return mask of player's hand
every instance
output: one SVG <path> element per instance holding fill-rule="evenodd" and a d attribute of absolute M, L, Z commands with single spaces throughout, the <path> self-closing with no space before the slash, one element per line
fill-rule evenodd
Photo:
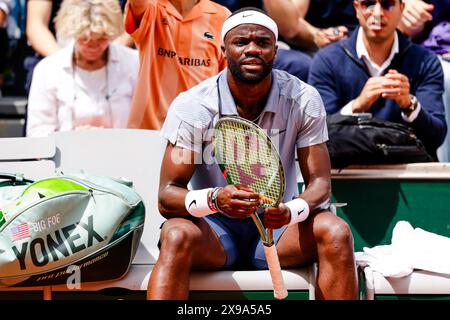
<path fill-rule="evenodd" d="M 251 189 L 247 187 L 239 185 L 228 185 L 219 191 L 217 201 L 218 206 L 221 212 L 233 218 L 246 218 L 256 211 L 260 203 L 260 196 Z"/>
<path fill-rule="evenodd" d="M 284 203 L 280 203 L 278 207 L 270 207 L 265 209 L 264 216 L 264 223 L 265 227 L 273 229 L 277 229 L 282 227 L 290 222 L 291 214 L 289 209 Z"/>
<path fill-rule="evenodd" d="M 372 77 L 368 79 L 359 96 L 354 100 L 353 104 L 352 109 L 354 113 L 358 113 L 367 112 L 377 100 L 383 92 L 383 87 L 384 77 Z"/>
<path fill-rule="evenodd" d="M 408 77 L 396 71 L 391 69 L 384 77 L 385 79 L 382 84 L 383 90 L 382 97 L 386 99 L 391 99 L 395 100 L 398 105 L 402 108 L 407 108 L 411 105 L 410 92 L 410 85 Z"/>

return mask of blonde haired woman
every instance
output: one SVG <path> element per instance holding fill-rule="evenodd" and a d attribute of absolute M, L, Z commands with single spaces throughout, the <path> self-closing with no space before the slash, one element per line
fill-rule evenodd
<path fill-rule="evenodd" d="M 131 100 L 136 82 L 139 64 L 137 51 L 110 42 L 123 32 L 122 13 L 118 0 L 64 0 L 55 19 L 57 34 L 58 38 L 71 40 L 66 47 L 42 60 L 35 68 L 28 101 L 27 136 L 45 136 L 52 132 L 94 127 L 111 128 L 126 128 L 129 113 Z"/>

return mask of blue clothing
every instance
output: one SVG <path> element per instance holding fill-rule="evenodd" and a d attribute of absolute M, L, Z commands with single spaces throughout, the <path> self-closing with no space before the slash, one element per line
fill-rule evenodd
<path fill-rule="evenodd" d="M 438 58 L 428 50 L 413 43 L 399 33 L 399 53 L 395 55 L 390 65 L 386 68 L 385 73 L 390 69 L 394 69 L 408 77 L 410 82 L 410 93 L 416 96 L 421 104 L 421 110 L 415 120 L 409 124 L 402 119 L 400 108 L 394 100 L 380 97 L 368 111 L 378 118 L 410 126 L 422 141 L 431 155 L 435 155 L 437 149 L 444 140 L 447 129 L 442 97 L 443 91 L 443 72 Z M 347 39 L 333 44 L 319 51 L 314 58 L 309 75 L 308 82 L 318 90 L 322 97 L 327 113 L 332 114 L 337 112 L 349 102 L 358 97 L 370 76 L 365 63 L 357 57 L 356 48 L 357 30 Z"/>
<path fill-rule="evenodd" d="M 440 55 L 447 53 L 450 53 L 450 21 L 443 21 L 435 26 L 430 34 L 428 38 L 422 45 L 437 54 Z"/>
<path fill-rule="evenodd" d="M 446 88 L 444 92 L 443 98 L 445 109 L 446 114 L 447 126 L 450 126 L 450 87 L 449 89 L 450 83 L 450 60 L 445 60 L 440 56 L 441 63 L 444 71 L 444 81 L 446 85 Z M 450 162 L 450 132 L 447 132 L 447 135 L 445 139 L 443 144 L 441 145 L 437 151 L 437 155 L 440 162 Z"/>
<path fill-rule="evenodd" d="M 256 227 L 252 219 L 236 219 L 230 218 L 222 214 L 213 214 L 204 218 L 208 224 L 218 237 L 226 253 L 226 261 L 223 269 L 243 269 L 247 268 L 268 269 L 267 263 L 264 250 L 263 243 Z M 288 226 L 283 226 L 282 228 L 273 230 L 273 240 L 276 245 Z M 263 215 L 260 213 L 260 219 L 263 220 Z"/>
<path fill-rule="evenodd" d="M 450 0 L 433 0 L 428 2 L 431 2 L 434 6 L 434 10 L 432 11 L 433 19 L 433 20 L 429 22 L 430 26 L 429 27 L 430 30 L 442 21 L 449 21 L 450 19 Z"/>
<path fill-rule="evenodd" d="M 279 48 L 276 57 L 273 68 L 283 70 L 295 76 L 301 80 L 307 82 L 308 75 L 312 60 L 311 56 L 301 51 L 292 49 L 288 50 Z"/>
<path fill-rule="evenodd" d="M 424 30 L 419 38 L 414 41 L 420 42 L 424 39 L 426 40 L 421 44 L 437 54 L 450 53 L 450 30 L 449 26 L 450 22 L 450 0 L 433 0 L 432 2 L 435 7 L 433 11 L 433 20 L 426 24 Z M 444 72 L 444 93 L 443 97 L 446 114 L 447 126 L 450 127 L 450 60 L 440 57 L 441 62 Z M 450 132 L 448 132 L 444 142 L 437 151 L 439 161 L 444 162 L 450 162 Z"/>
<path fill-rule="evenodd" d="M 261 9 L 262 9 L 262 1 L 260 0 L 214 0 L 214 2 L 218 3 L 226 7 L 232 12 L 233 12 L 244 7 L 255 7 Z"/>
<path fill-rule="evenodd" d="M 24 63 L 24 68 L 26 71 L 26 75 L 24 87 L 27 93 L 29 93 L 31 87 L 31 83 L 35 66 L 44 58 L 36 52 L 31 55 L 25 58 Z M 57 14 L 62 3 L 62 0 L 44 0 L 48 2 L 52 2 L 51 13 L 48 27 L 52 34 L 56 37 L 56 32 L 55 27 L 54 20 Z M 26 0 L 29 1 L 34 1 L 32 0 Z"/>
<path fill-rule="evenodd" d="M 335 0 L 331 1 L 327 0 L 311 0 L 305 18 L 306 21 L 317 28 L 325 28 L 343 25 L 347 27 L 351 32 L 359 23 L 356 17 L 356 12 L 353 5 L 353 0 Z"/>

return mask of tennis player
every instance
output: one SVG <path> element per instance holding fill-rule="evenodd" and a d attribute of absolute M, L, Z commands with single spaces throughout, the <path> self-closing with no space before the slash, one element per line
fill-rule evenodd
<path fill-rule="evenodd" d="M 270 17 L 255 8 L 244 8 L 233 13 L 225 22 L 222 29 L 223 48 L 228 64 L 228 68 L 180 95 L 173 101 L 161 132 L 168 141 L 161 169 L 159 196 L 159 211 L 168 219 L 162 226 L 159 258 L 149 280 L 148 299 L 187 299 L 189 292 L 189 276 L 191 270 L 249 269 L 268 269 L 259 234 L 250 216 L 257 208 L 261 196 L 247 187 L 228 185 L 213 157 L 212 129 L 220 116 L 236 115 L 255 122 L 268 132 L 277 146 L 285 170 L 286 190 L 283 201 L 278 207 L 266 209 L 261 214 L 266 226 L 274 229 L 274 236 L 282 268 L 305 266 L 317 261 L 319 266 L 316 299 L 355 299 L 357 295 L 357 281 L 351 230 L 347 224 L 329 210 L 331 188 L 329 155 L 326 147 L 327 135 L 325 110 L 321 98 L 315 89 L 292 75 L 272 68 L 277 49 L 276 42 L 278 35 L 277 25 Z M 296 171 L 297 154 L 306 189 L 299 196 Z"/>

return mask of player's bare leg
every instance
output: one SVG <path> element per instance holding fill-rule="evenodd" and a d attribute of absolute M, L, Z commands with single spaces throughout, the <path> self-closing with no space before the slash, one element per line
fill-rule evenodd
<path fill-rule="evenodd" d="M 188 299 L 189 295 L 189 280 L 190 272 L 192 268 L 212 270 L 219 269 L 225 264 L 226 257 L 222 245 L 215 234 L 204 220 L 198 219 L 194 219 L 195 223 L 190 220 L 179 218 L 174 218 L 166 221 L 161 231 L 161 247 L 159 257 L 149 280 L 147 296 L 148 299 Z"/>
<path fill-rule="evenodd" d="M 353 239 L 351 231 L 348 225 L 345 221 L 328 211 L 324 211 L 297 225 L 289 227 L 282 236 L 277 246 L 282 267 L 291 267 L 310 264 L 314 262 L 318 262 L 318 271 L 316 291 L 316 299 L 357 299 L 358 289 L 356 267 L 353 246 Z"/>

